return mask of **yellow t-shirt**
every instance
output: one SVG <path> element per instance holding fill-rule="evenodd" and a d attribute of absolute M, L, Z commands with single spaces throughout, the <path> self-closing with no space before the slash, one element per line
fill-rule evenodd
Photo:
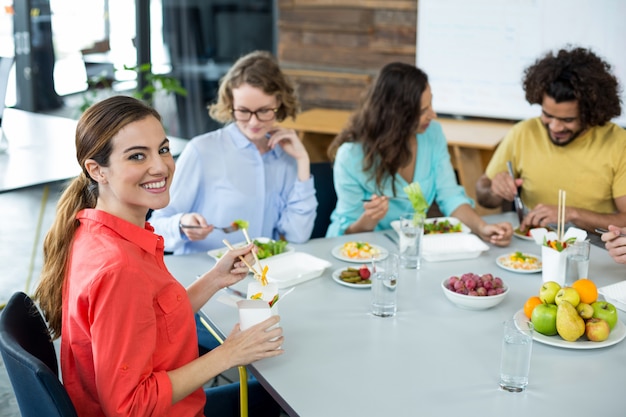
<path fill-rule="evenodd" d="M 584 134 L 565 146 L 557 146 L 552 143 L 539 117 L 517 123 L 506 136 L 495 152 L 486 170 L 486 175 L 491 179 L 499 172 L 507 172 L 507 160 L 512 162 L 516 178 L 520 177 L 524 180 L 521 190 L 521 198 L 530 209 L 540 203 L 558 205 L 558 189 L 566 190 L 566 206 L 577 207 L 600 213 L 612 213 L 617 211 L 613 199 L 626 195 L 626 130 L 612 123 L 591 128 Z"/>

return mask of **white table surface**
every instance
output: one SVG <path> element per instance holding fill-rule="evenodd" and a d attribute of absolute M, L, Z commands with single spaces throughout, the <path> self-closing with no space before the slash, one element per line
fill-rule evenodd
<path fill-rule="evenodd" d="M 541 255 L 540 247 L 531 242 L 515 238 L 507 249 L 493 246 L 476 259 L 445 262 L 424 262 L 421 271 L 403 270 L 398 287 L 398 312 L 395 318 L 380 318 L 369 314 L 370 291 L 339 286 L 331 277 L 333 269 L 354 265 L 334 259 L 330 252 L 333 247 L 349 240 L 364 240 L 395 250 L 394 245 L 381 233 L 367 233 L 330 239 L 315 239 L 303 245 L 295 245 L 296 249 L 330 261 L 333 265 L 320 277 L 299 285 L 279 306 L 285 339 L 283 356 L 255 363 L 249 368 L 292 416 L 472 416 L 558 416 L 625 415 L 626 405 L 621 394 L 626 384 L 626 341 L 610 347 L 591 350 L 574 350 L 534 343 L 528 389 L 523 393 L 511 393 L 498 390 L 502 322 L 521 309 L 527 298 L 538 293 L 542 280 L 541 274 L 520 274 L 506 271 L 496 266 L 495 259 L 500 255 L 519 250 Z M 510 288 L 508 296 L 500 305 L 485 311 L 462 310 L 451 303 L 443 295 L 440 283 L 445 277 L 466 272 L 491 273 L 501 277 Z M 599 287 L 623 280 L 626 275 L 626 267 L 614 263 L 605 250 L 592 246 L 589 275 Z M 186 285 L 213 264 L 212 259 L 204 254 L 182 256 L 166 256 L 166 263 L 175 277 Z M 224 292 L 220 292 L 201 310 L 227 335 L 238 319 L 236 309 L 215 300 Z M 491 216 L 491 221 L 504 218 L 515 223 L 515 213 Z M 236 286 L 245 292 L 249 277 Z M 620 311 L 620 319 L 625 322 L 626 313 Z"/>
<path fill-rule="evenodd" d="M 75 143 L 75 136 L 77 121 L 72 119 L 24 111 L 7 107 L 4 111 L 2 122 L 2 128 L 9 142 L 8 150 L 4 153 L 0 153 L 0 193 L 22 188 L 66 180 L 77 176 L 80 172 L 80 168 L 76 160 Z M 187 141 L 183 139 L 170 137 L 171 147 L 172 152 L 175 156 L 180 154 Z"/>

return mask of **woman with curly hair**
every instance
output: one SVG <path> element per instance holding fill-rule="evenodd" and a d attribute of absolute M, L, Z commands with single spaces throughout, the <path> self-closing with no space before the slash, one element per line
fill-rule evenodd
<path fill-rule="evenodd" d="M 610 224 L 626 224 L 626 131 L 609 120 L 621 114 L 620 90 L 618 81 L 611 71 L 611 66 L 591 51 L 580 47 L 571 47 L 554 53 L 549 52 L 525 70 L 523 83 L 527 102 L 541 105 L 541 116 L 517 123 L 497 149 L 484 174 L 477 183 L 478 202 L 487 207 L 498 207 L 504 200 L 513 201 L 517 188 L 521 186 L 521 197 L 529 211 L 520 226 L 521 231 L 536 226 L 544 226 L 557 222 L 558 189 L 566 190 L 565 221 L 591 231 L 598 227 L 605 228 Z M 516 180 L 512 179 L 507 170 L 506 161 L 512 161 Z"/>
<path fill-rule="evenodd" d="M 432 95 L 427 75 L 415 66 L 403 63 L 390 63 L 383 68 L 344 130 L 337 136 L 329 148 L 329 156 L 334 162 L 334 180 L 338 199 L 336 208 L 332 214 L 327 236 L 332 236 L 376 230 L 389 229 L 391 221 L 399 219 L 400 214 L 414 210 L 404 190 L 409 184 L 419 183 L 425 202 L 429 207 L 435 200 L 444 215 L 457 217 L 483 239 L 497 245 L 507 245 L 512 235 L 512 227 L 509 223 L 487 224 L 473 209 L 471 200 L 457 182 L 447 149 L 447 143 L 432 107 Z"/>
<path fill-rule="evenodd" d="M 209 107 L 210 114 L 215 120 L 227 124 L 223 128 L 198 136 L 189 142 L 177 161 L 177 174 L 172 185 L 171 202 L 166 208 L 154 211 L 150 220 L 157 232 L 164 236 L 167 250 L 179 254 L 201 252 L 223 247 L 223 239 L 227 237 L 231 242 L 244 241 L 244 236 L 241 231 L 226 235 L 220 228 L 230 226 L 233 221 L 241 219 L 249 223 L 249 235 L 276 239 L 283 238 L 290 242 L 303 243 L 309 239 L 313 229 L 317 205 L 313 180 L 310 173 L 310 160 L 307 151 L 294 130 L 282 128 L 276 124 L 288 117 L 295 118 L 299 110 L 299 103 L 292 83 L 281 70 L 275 57 L 270 52 L 256 51 L 243 56 L 234 64 L 221 81 L 217 102 Z"/>

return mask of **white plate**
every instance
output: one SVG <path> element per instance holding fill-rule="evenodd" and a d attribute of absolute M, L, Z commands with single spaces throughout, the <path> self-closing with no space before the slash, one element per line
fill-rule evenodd
<path fill-rule="evenodd" d="M 471 229 L 463 223 L 458 219 L 454 217 L 438 217 L 436 218 L 429 218 L 425 219 L 425 223 L 432 223 L 436 221 L 440 221 L 439 222 L 447 220 L 453 225 L 460 223 L 461 225 L 461 232 L 450 233 L 450 234 L 463 233 L 471 233 Z M 391 222 L 391 227 L 398 233 L 400 233 L 400 220 L 395 220 Z M 428 234 L 424 237 L 428 236 L 429 237 L 437 234 Z"/>
<path fill-rule="evenodd" d="M 534 241 L 534 238 L 531 236 L 527 236 L 519 231 L 519 229 L 518 227 L 514 229 L 514 231 L 513 235 L 518 238 L 523 240 Z M 549 231 L 553 231 L 553 229 L 551 228 L 545 228 Z"/>
<path fill-rule="evenodd" d="M 538 267 L 534 269 L 524 269 L 512 267 L 508 266 L 504 264 L 504 260 L 515 254 L 515 251 L 506 255 L 503 255 L 497 258 L 496 262 L 498 266 L 508 271 L 527 274 L 541 272 L 542 270 L 541 257 L 537 255 L 528 253 L 523 253 L 524 256 L 533 257 L 538 260 Z"/>
<path fill-rule="evenodd" d="M 485 243 L 474 234 L 466 233 L 451 233 L 449 234 L 441 234 L 433 235 L 422 241 L 422 256 L 424 260 L 432 262 L 467 259 L 476 258 L 484 251 L 490 249 Z"/>
<path fill-rule="evenodd" d="M 207 252 L 208 255 L 216 260 L 218 260 L 228 250 L 227 246 L 222 248 L 214 249 Z M 287 244 L 284 252 L 278 255 L 274 255 L 274 257 L 283 255 L 287 253 L 293 252 L 296 250 L 288 244 Z M 256 240 L 263 243 L 267 242 L 271 240 L 271 238 L 259 237 L 252 239 L 252 241 Z M 247 245 L 247 242 L 239 242 L 231 245 L 235 248 L 243 247 Z M 270 258 L 265 258 L 268 259 Z"/>
<path fill-rule="evenodd" d="M 322 275 L 327 268 L 331 266 L 330 262 L 302 252 L 290 252 L 268 258 L 260 261 L 261 265 L 268 267 L 267 278 L 269 282 L 276 283 L 279 289 L 299 284 Z"/>
<path fill-rule="evenodd" d="M 626 337 L 626 327 L 619 318 L 616 325 L 612 330 L 609 336 L 609 338 L 601 342 L 595 342 L 587 340 L 584 336 L 576 342 L 570 342 L 563 339 L 558 335 L 552 336 L 547 336 L 535 331 L 533 333 L 533 339 L 538 342 L 552 346 L 570 349 L 596 349 L 611 346 L 620 342 Z M 514 314 L 514 319 L 519 322 L 528 322 L 529 320 L 525 315 L 523 310 L 520 310 Z"/>
<path fill-rule="evenodd" d="M 515 228 L 514 231 L 513 235 L 517 238 L 524 240 L 534 241 L 533 237 L 529 236 L 527 236 L 519 231 L 519 228 Z"/>
<path fill-rule="evenodd" d="M 343 267 L 345 268 L 340 268 L 333 271 L 332 276 L 333 280 L 340 284 L 348 287 L 361 289 L 362 288 L 371 288 L 371 283 L 369 284 L 358 284 L 346 282 L 342 280 L 341 280 L 340 276 L 342 271 L 346 270 L 347 268 Z"/>
<path fill-rule="evenodd" d="M 363 258 L 350 258 L 341 254 L 344 244 L 340 244 L 342 245 L 337 246 L 332 249 L 331 254 L 336 258 L 343 261 L 355 263 L 364 263 L 371 262 L 371 257 Z M 374 244 L 370 244 L 371 247 L 379 251 L 378 260 L 385 259 L 388 255 L 388 250 L 380 246 Z"/>

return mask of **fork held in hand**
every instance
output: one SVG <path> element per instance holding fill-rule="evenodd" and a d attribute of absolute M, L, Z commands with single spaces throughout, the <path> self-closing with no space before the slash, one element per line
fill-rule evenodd
<path fill-rule="evenodd" d="M 236 231 L 239 230 L 239 226 L 235 224 L 234 224 L 227 227 L 213 227 L 216 229 L 221 230 L 225 233 L 231 233 Z M 181 222 L 180 227 L 184 229 L 198 229 L 207 227 L 209 226 L 194 225 L 190 225 L 182 224 Z"/>
<path fill-rule="evenodd" d="M 518 191 L 516 188 L 516 193 L 514 198 L 514 202 L 515 210 L 517 214 L 520 225 L 522 224 L 524 217 L 524 212 L 525 208 Z M 509 173 L 512 179 L 515 180 L 514 172 L 511 161 L 507 161 L 507 165 Z"/>

